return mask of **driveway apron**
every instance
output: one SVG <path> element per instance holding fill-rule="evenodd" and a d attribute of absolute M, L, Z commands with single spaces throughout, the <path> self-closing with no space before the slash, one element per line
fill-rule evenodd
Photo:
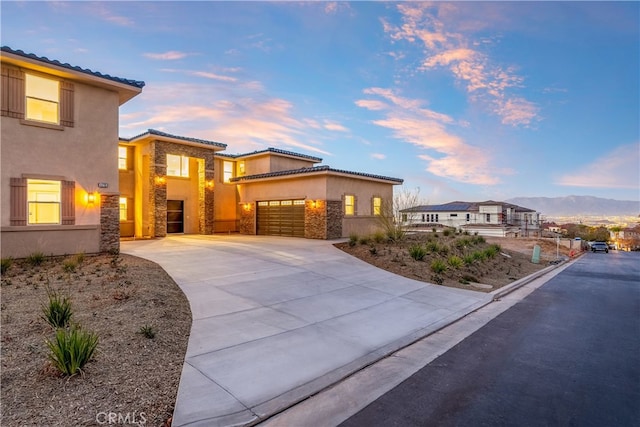
<path fill-rule="evenodd" d="M 266 418 L 298 402 L 391 353 L 451 323 L 491 301 L 491 295 L 472 291 L 443 287 L 405 278 L 374 267 L 339 250 L 329 241 L 277 237 L 234 235 L 178 235 L 160 239 L 121 242 L 122 252 L 154 261 L 164 268 L 181 288 L 190 302 L 193 321 L 174 412 L 173 426 L 197 426 L 242 425 Z"/>

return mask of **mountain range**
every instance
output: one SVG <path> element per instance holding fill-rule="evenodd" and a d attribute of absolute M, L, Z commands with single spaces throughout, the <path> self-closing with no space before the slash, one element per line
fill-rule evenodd
<path fill-rule="evenodd" d="M 506 202 L 536 210 L 547 217 L 552 216 L 560 217 L 571 216 L 638 216 L 640 213 L 640 201 L 627 201 L 601 198 L 590 196 L 566 196 L 564 197 L 517 197 L 505 200 Z"/>

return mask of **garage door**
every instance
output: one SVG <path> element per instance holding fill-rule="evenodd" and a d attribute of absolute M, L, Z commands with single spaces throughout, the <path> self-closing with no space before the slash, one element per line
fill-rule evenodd
<path fill-rule="evenodd" d="M 270 201 L 262 201 L 258 202 L 257 211 L 257 235 L 263 235 L 289 236 L 298 237 L 304 237 L 304 226 L 305 204 L 304 200 L 274 200 Z"/>

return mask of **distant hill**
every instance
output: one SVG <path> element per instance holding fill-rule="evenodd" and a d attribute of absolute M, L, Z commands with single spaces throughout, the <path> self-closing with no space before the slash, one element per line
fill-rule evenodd
<path fill-rule="evenodd" d="M 601 198 L 589 196 L 568 196 L 564 197 L 518 197 L 505 200 L 506 202 L 533 209 L 541 213 L 545 216 L 588 216 L 638 216 L 640 213 L 640 201 L 625 201 Z"/>

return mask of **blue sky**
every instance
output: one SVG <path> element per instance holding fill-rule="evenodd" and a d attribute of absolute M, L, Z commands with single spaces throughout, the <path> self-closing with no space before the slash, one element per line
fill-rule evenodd
<path fill-rule="evenodd" d="M 146 81 L 143 93 L 121 107 L 120 136 L 131 137 L 151 128 L 179 135 L 212 140 L 228 144 L 227 153 L 236 154 L 272 147 L 318 156 L 334 168 L 404 178 L 407 191 L 417 190 L 425 203 L 442 203 L 454 200 L 503 200 L 511 197 L 585 195 L 626 200 L 640 200 L 640 2 L 278 2 L 1 2 L 1 44 L 115 76 Z"/>

